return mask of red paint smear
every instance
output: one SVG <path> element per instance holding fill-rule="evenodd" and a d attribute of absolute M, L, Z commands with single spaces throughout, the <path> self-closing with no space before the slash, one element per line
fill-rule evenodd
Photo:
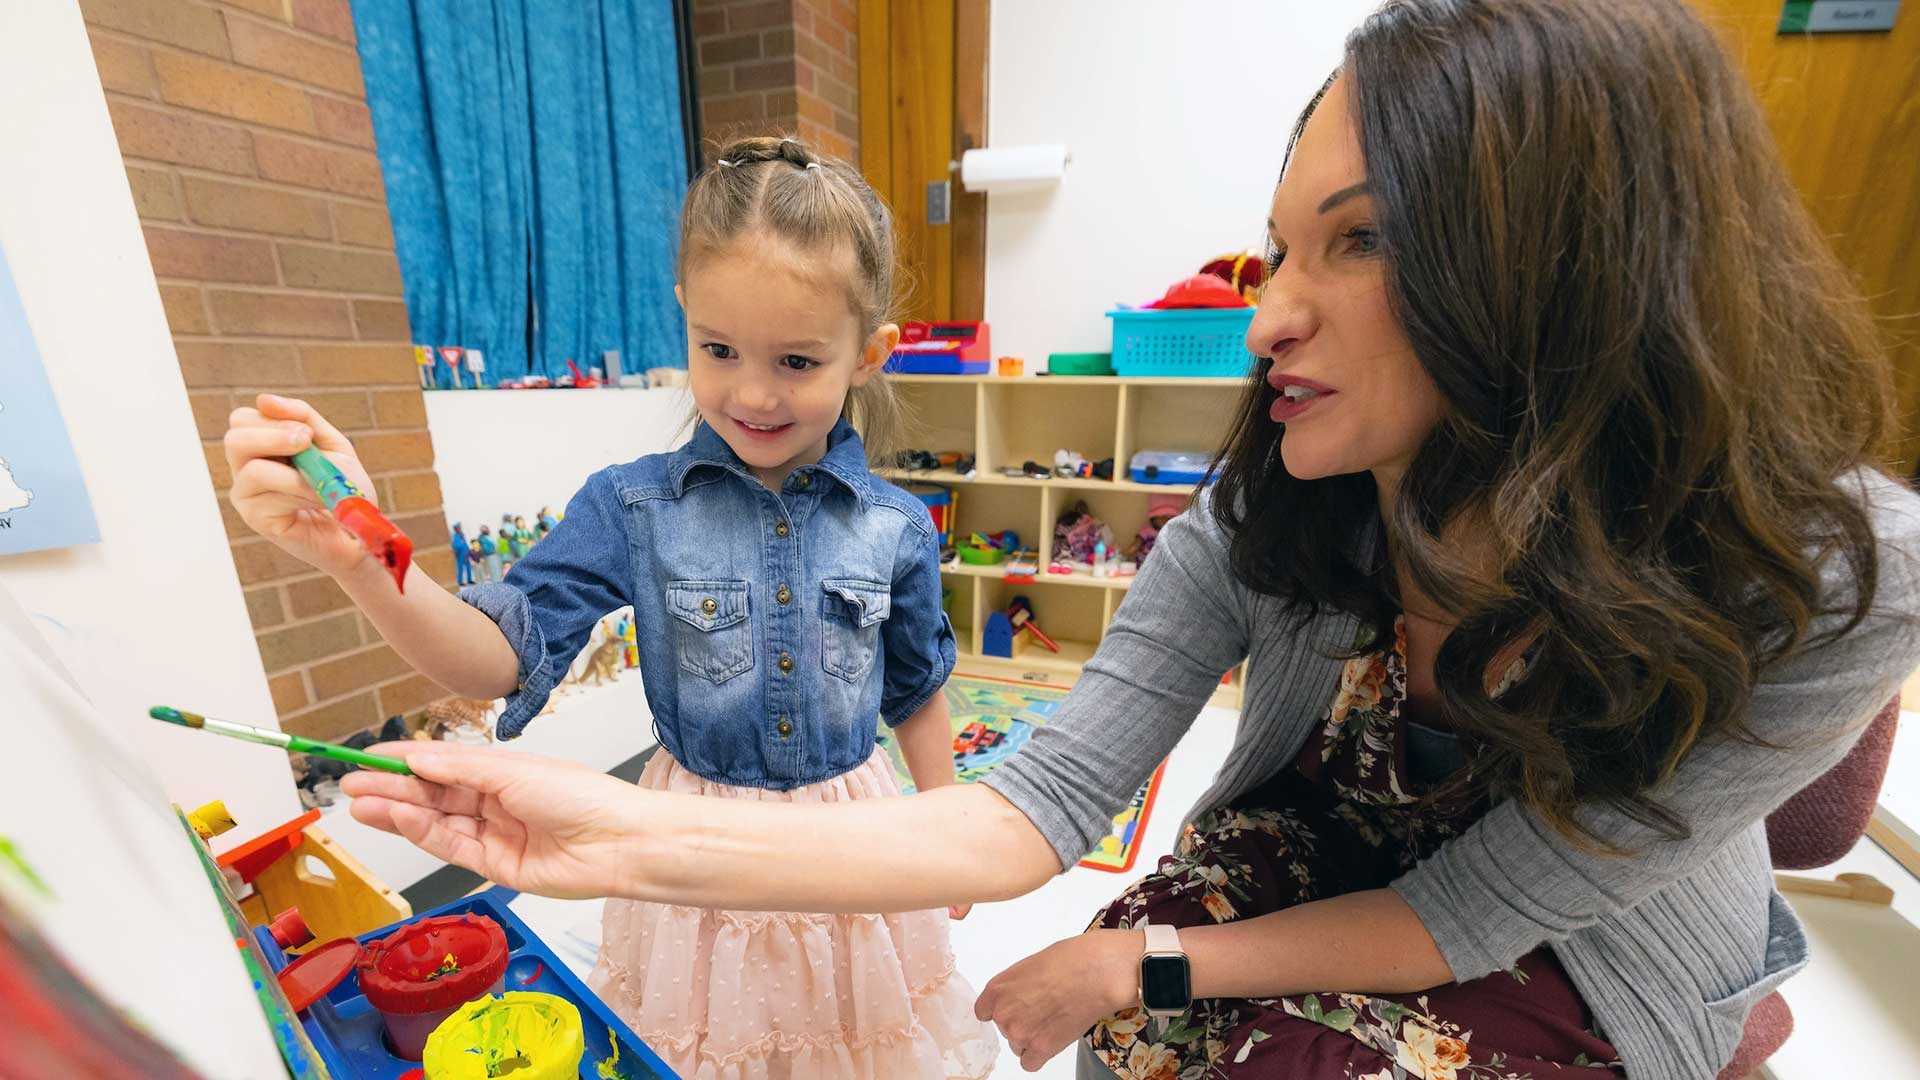
<path fill-rule="evenodd" d="M 527 977 L 521 980 L 519 984 L 523 986 L 529 985 L 536 981 L 544 972 L 544 963 L 537 961 L 535 971 Z"/>
<path fill-rule="evenodd" d="M 415 1068 L 400 1075 L 396 1080 L 425 1080 L 426 1075 L 423 1068 Z"/>

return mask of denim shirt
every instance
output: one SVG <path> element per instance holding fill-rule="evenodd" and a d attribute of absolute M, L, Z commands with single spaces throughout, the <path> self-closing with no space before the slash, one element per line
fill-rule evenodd
<path fill-rule="evenodd" d="M 930 516 L 918 500 L 869 473 L 859 435 L 842 420 L 821 462 L 794 471 L 777 494 L 757 480 L 717 433 L 702 422 L 688 446 L 595 473 L 570 502 L 559 526 L 512 566 L 504 582 L 468 587 L 459 596 L 495 620 L 519 657 L 519 688 L 507 698 L 497 726 L 501 739 L 518 737 L 568 670 L 599 618 L 627 604 L 634 608 L 644 688 L 660 742 L 682 766 L 711 782 L 783 790 L 829 779 L 863 764 L 875 746 L 875 717 L 898 726 L 943 688 L 957 658 L 953 630 L 942 608 L 938 544 Z"/>

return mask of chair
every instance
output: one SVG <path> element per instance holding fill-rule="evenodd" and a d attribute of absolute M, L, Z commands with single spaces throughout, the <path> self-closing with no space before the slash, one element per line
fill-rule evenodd
<path fill-rule="evenodd" d="M 1807 870 L 1829 865 L 1849 853 L 1864 834 L 1873 815 L 1891 754 L 1901 704 L 1897 696 L 1880 711 L 1845 758 L 1774 811 L 1765 821 L 1772 861 L 1776 870 Z M 1793 1017 L 1785 1001 L 1777 991 L 1758 1003 L 1749 1014 L 1743 1038 L 1730 1063 L 1719 1073 L 1719 1080 L 1745 1080 L 1782 1046 L 1793 1030 Z M 1782 890 L 1843 896 L 1865 901 L 1887 903 L 1892 892 L 1869 876 L 1847 874 L 1832 882 L 1781 875 L 1778 882 Z"/>

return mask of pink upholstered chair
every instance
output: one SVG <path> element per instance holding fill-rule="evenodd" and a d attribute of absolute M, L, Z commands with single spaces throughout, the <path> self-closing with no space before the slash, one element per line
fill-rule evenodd
<path fill-rule="evenodd" d="M 1781 870 L 1805 870 L 1830 865 L 1851 851 L 1865 831 L 1874 812 L 1891 753 L 1900 708 L 1897 696 L 1876 716 L 1853 749 L 1839 763 L 1776 810 L 1766 822 L 1773 866 Z M 1793 1030 L 1793 1017 L 1782 995 L 1775 992 L 1757 1004 L 1748 1017 L 1743 1040 L 1718 1080 L 1742 1080 L 1757 1070 L 1785 1041 Z"/>

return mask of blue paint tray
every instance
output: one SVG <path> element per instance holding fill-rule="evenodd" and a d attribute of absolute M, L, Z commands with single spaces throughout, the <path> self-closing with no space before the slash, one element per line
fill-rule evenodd
<path fill-rule="evenodd" d="M 599 1066 L 612 1057 L 611 1041 L 619 1044 L 618 1076 L 628 1080 L 680 1080 L 506 905 L 513 894 L 494 888 L 358 937 L 363 944 L 389 935 L 407 922 L 435 916 L 474 913 L 493 919 L 506 934 L 509 951 L 505 990 L 549 993 L 576 1005 L 583 1021 L 587 1051 L 578 1070 L 582 1080 L 600 1080 Z M 357 977 L 351 971 L 341 983 L 301 1014 L 302 1026 L 334 1080 L 395 1080 L 420 1068 L 420 1063 L 403 1060 L 385 1049 L 383 1020 L 360 993 Z M 276 974 L 291 961 L 262 926 L 253 931 Z"/>

